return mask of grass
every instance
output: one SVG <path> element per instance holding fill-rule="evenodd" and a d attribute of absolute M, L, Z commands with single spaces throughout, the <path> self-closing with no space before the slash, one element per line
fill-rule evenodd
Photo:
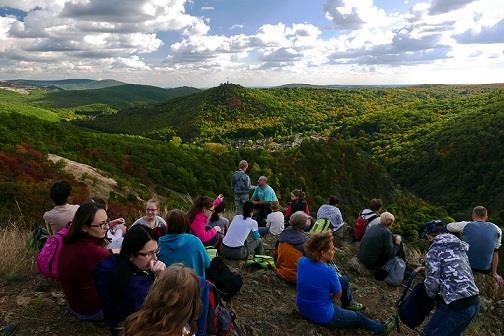
<path fill-rule="evenodd" d="M 19 228 L 22 227 L 18 222 L 8 222 L 5 226 L 0 228 L 0 246 L 2 246 L 2 258 L 0 258 L 0 277 L 1 277 L 7 280 L 14 280 L 27 275 L 33 270 L 33 268 L 36 252 L 34 248 L 30 246 L 29 240 L 30 234 L 28 230 Z"/>

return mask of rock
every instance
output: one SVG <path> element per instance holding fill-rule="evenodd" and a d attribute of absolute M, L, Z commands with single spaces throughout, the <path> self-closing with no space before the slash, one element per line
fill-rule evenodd
<path fill-rule="evenodd" d="M 19 295 L 19 296 L 16 297 L 16 304 L 21 307 L 25 307 L 29 305 L 31 301 L 31 297 Z"/>
<path fill-rule="evenodd" d="M 349 259 L 347 263 L 347 269 L 360 275 L 361 275 L 368 272 L 365 268 L 365 266 L 361 264 L 357 257 L 353 257 Z"/>
<path fill-rule="evenodd" d="M 481 311 L 484 312 L 491 311 L 493 307 L 492 306 L 492 302 L 491 300 L 486 298 L 482 296 L 480 296 Z"/>

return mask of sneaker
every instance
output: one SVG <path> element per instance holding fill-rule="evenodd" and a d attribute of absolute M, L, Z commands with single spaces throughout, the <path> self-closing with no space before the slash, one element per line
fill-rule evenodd
<path fill-rule="evenodd" d="M 387 336 L 397 327 L 397 321 L 395 317 L 394 316 L 389 318 L 384 322 L 382 322 L 382 324 L 384 328 L 382 335 Z"/>
<path fill-rule="evenodd" d="M 366 308 L 365 307 L 363 304 L 353 301 L 349 304 L 350 305 L 344 308 L 350 310 L 355 311 L 361 311 Z"/>

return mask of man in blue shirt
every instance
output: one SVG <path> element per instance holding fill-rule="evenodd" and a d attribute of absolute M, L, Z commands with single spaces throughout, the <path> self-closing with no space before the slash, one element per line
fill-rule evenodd
<path fill-rule="evenodd" d="M 258 180 L 258 185 L 254 191 L 251 199 L 255 206 L 256 212 L 256 216 L 255 218 L 259 226 L 265 226 L 265 220 L 268 214 L 271 213 L 271 207 L 270 209 L 271 202 L 278 201 L 277 197 L 273 188 L 268 185 L 267 177 L 261 175 Z"/>
<path fill-rule="evenodd" d="M 498 250 L 501 246 L 502 230 L 496 225 L 488 221 L 487 209 L 482 206 L 477 206 L 473 209 L 472 216 L 473 221 L 454 222 L 447 225 L 448 231 L 455 233 L 463 232 L 463 240 L 469 244 L 469 249 L 467 253 L 472 270 L 477 272 L 490 273 L 499 285 L 504 285 L 504 281 L 497 271 L 499 260 Z"/>

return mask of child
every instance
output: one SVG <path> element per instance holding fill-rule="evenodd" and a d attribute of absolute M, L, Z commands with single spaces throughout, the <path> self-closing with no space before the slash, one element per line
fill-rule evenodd
<path fill-rule="evenodd" d="M 280 234 L 284 229 L 284 214 L 280 210 L 280 206 L 278 201 L 271 202 L 272 213 L 269 214 L 266 219 L 266 227 L 259 228 L 259 232 L 262 237 L 268 233 L 276 236 Z"/>

